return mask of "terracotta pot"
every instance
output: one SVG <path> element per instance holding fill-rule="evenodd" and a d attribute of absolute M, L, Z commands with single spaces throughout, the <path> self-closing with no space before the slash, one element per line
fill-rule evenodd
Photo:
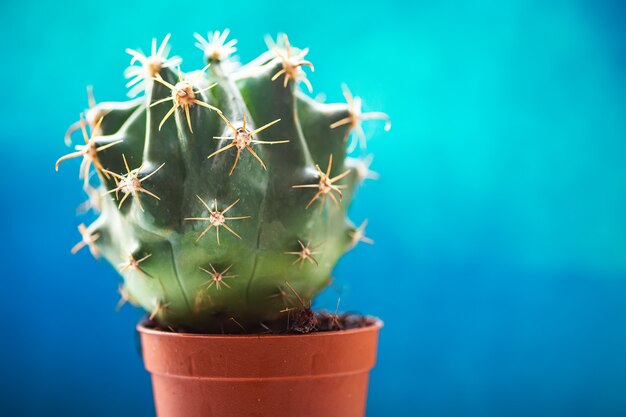
<path fill-rule="evenodd" d="M 149 329 L 140 324 L 136 327 L 140 333 L 145 367 L 151 373 L 157 417 L 364 417 L 369 373 L 375 363 L 378 335 L 382 322 L 377 320 L 373 325 L 358 329 L 297 335 L 210 335 L 171 333 Z"/>

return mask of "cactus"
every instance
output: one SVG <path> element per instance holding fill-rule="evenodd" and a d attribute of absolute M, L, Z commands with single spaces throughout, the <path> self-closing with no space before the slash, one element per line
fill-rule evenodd
<path fill-rule="evenodd" d="M 208 40 L 196 35 L 208 65 L 200 71 L 181 73 L 179 57 L 167 58 L 169 34 L 159 46 L 154 39 L 150 57 L 129 49 L 133 61 L 127 72 L 131 97 L 142 91 L 145 95 L 127 102 L 96 104 L 92 97 L 85 117 L 71 127 L 67 137 L 80 127 L 86 143 L 58 161 L 82 157 L 80 177 L 99 217 L 88 227 L 80 225 L 81 242 L 72 249 L 73 253 L 86 246 L 94 256 L 103 255 L 122 274 L 121 301 L 141 306 L 160 324 L 189 329 L 235 331 L 284 320 L 292 309 L 308 305 L 313 297 L 329 284 L 332 270 L 340 256 L 360 241 L 371 242 L 364 234 L 364 224 L 357 228 L 345 216 L 358 184 L 370 175 L 369 162 L 347 156 L 348 140 L 352 131 L 363 141 L 362 120 L 382 118 L 389 129 L 389 118 L 383 113 L 361 113 L 360 102 L 345 87 L 346 104 L 327 104 L 314 100 L 299 90 L 299 82 L 312 89 L 305 72 L 314 68 L 305 58 L 308 50 L 291 47 L 286 35 L 268 43 L 269 50 L 242 67 L 232 57 L 236 41 L 226 41 L 229 31 L 209 33 Z M 91 166 L 99 178 L 95 187 L 90 179 Z"/>

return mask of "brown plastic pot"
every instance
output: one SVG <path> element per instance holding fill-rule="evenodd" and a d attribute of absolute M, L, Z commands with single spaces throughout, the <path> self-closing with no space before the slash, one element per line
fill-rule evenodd
<path fill-rule="evenodd" d="M 364 417 L 369 373 L 375 363 L 378 337 L 382 322 L 377 320 L 372 325 L 358 329 L 297 335 L 210 335 L 171 333 L 150 329 L 140 324 L 136 327 L 140 333 L 145 367 L 151 373 L 157 417 Z"/>

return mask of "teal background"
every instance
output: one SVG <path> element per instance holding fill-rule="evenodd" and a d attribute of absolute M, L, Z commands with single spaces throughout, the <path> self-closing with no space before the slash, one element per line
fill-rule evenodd
<path fill-rule="evenodd" d="M 151 388 L 136 349 L 134 327 L 142 312 L 127 307 L 116 315 L 116 272 L 103 262 L 94 262 L 86 252 L 71 258 L 68 250 L 78 239 L 74 209 L 83 199 L 72 162 L 54 174 L 53 163 L 65 150 L 62 133 L 86 105 L 84 86 L 93 83 L 97 100 L 124 100 L 125 47 L 148 49 L 151 37 L 172 33 L 173 51 L 185 59 L 183 69 L 202 67 L 202 53 L 193 47 L 192 33 L 229 27 L 239 42 L 239 54 L 245 62 L 264 50 L 263 35 L 286 31 L 295 45 L 309 46 L 316 71 L 310 78 L 317 92 L 325 92 L 330 100 L 340 100 L 340 83 L 344 81 L 365 100 L 367 109 L 388 111 L 395 125 L 389 134 L 375 123 L 367 126 L 379 181 L 366 183 L 351 210 L 355 222 L 368 217 L 375 247 L 363 246 L 345 256 L 336 270 L 336 286 L 321 297 L 318 306 L 333 308 L 340 294 L 342 309 L 372 313 L 384 318 L 379 364 L 372 375 L 369 416 L 626 416 L 626 165 L 626 34 L 623 3 L 615 1 L 507 1 L 213 2 L 117 1 L 71 3 L 4 0 L 0 5 L 0 37 L 2 44 L 0 122 L 2 192 L 0 196 L 1 263 L 0 282 L 0 408 L 5 416 L 152 416 Z"/>

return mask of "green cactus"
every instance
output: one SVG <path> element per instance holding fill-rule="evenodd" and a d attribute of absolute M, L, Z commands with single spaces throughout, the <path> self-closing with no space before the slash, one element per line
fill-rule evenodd
<path fill-rule="evenodd" d="M 208 64 L 203 70 L 184 74 L 178 68 L 180 58 L 167 58 L 169 34 L 158 48 L 154 39 L 150 57 L 128 49 L 133 58 L 127 73 L 132 96 L 144 90 L 145 96 L 123 103 L 93 103 L 80 123 L 86 143 L 58 161 L 82 156 L 81 178 L 100 215 L 92 225 L 79 227 L 83 239 L 72 251 L 88 246 L 94 255 L 102 254 L 110 263 L 117 265 L 123 278 L 122 299 L 145 308 L 160 324 L 209 331 L 237 331 L 284 319 L 292 308 L 306 304 L 329 283 L 332 270 L 340 256 L 360 240 L 368 241 L 362 230 L 346 219 L 346 212 L 358 184 L 369 175 L 367 164 L 360 159 L 347 157 L 347 141 L 352 131 L 362 138 L 361 120 L 380 118 L 390 121 L 384 113 L 361 113 L 360 102 L 346 91 L 347 104 L 325 104 L 310 98 L 297 89 L 300 81 L 310 87 L 303 68 L 313 65 L 304 59 L 309 50 L 290 47 L 286 35 L 248 65 L 240 66 L 231 58 L 236 40 L 227 42 L 228 31 L 211 33 L 206 40 L 196 34 Z M 89 183 L 90 165 L 94 165 L 99 181 L 96 189 Z M 92 137 L 86 134 L 86 125 L 90 125 Z"/>

